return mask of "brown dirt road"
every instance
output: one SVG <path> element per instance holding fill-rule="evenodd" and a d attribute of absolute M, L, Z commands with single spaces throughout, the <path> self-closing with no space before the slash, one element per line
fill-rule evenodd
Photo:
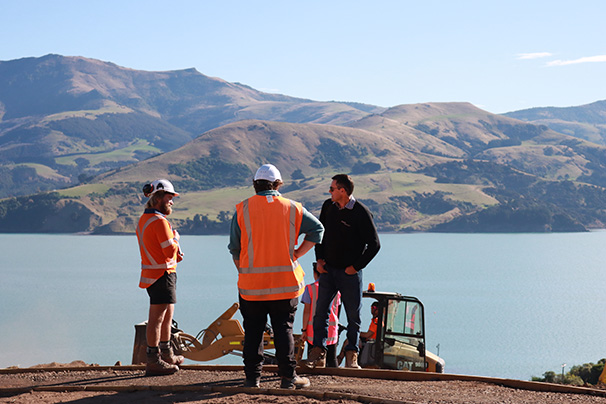
<path fill-rule="evenodd" d="M 186 366 L 174 375 L 158 377 L 145 377 L 142 366 L 122 366 L 108 367 L 90 366 L 78 361 L 70 364 L 51 364 L 25 369 L 0 369 L 0 403 L 75 403 L 79 404 L 116 403 L 214 403 L 235 404 L 268 403 L 338 403 L 343 404 L 366 403 L 464 404 L 478 403 L 545 404 L 564 403 L 587 404 L 606 404 L 606 390 L 581 389 L 578 394 L 534 391 L 469 380 L 418 381 L 396 380 L 382 380 L 365 377 L 352 377 L 356 371 L 350 372 L 346 375 L 306 374 L 312 382 L 311 388 L 293 391 L 279 389 L 279 379 L 270 365 L 264 371 L 260 389 L 242 388 L 243 371 L 234 367 Z"/>

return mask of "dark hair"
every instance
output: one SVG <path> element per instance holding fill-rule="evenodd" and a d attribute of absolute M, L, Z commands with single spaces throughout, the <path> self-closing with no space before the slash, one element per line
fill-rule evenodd
<path fill-rule="evenodd" d="M 345 189 L 346 192 L 348 196 L 352 195 L 354 188 L 354 183 L 352 179 L 349 175 L 345 174 L 338 174 L 334 176 L 331 179 L 336 181 L 337 185 L 338 186 Z"/>
<path fill-rule="evenodd" d="M 268 190 L 277 190 L 284 183 L 280 180 L 277 180 L 273 182 L 272 182 L 265 180 L 255 180 L 257 181 L 253 181 L 253 186 L 255 190 L 256 194 L 257 193 Z"/>

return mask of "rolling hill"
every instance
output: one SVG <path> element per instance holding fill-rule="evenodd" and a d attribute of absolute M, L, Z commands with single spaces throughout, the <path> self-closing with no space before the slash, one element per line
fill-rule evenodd
<path fill-rule="evenodd" d="M 0 172 L 0 197 L 22 195 L 74 185 L 97 174 L 179 148 L 205 131 L 233 122 L 249 118 L 291 122 L 338 124 L 346 123 L 383 108 L 353 103 L 319 102 L 257 91 L 247 86 L 205 76 L 194 69 L 164 72 L 137 71 L 94 59 L 48 55 L 43 57 L 0 62 Z"/>
<path fill-rule="evenodd" d="M 555 107 L 540 107 L 511 112 L 504 115 L 517 119 L 536 124 L 545 125 L 558 132 L 566 134 L 600 144 L 606 145 L 606 100 L 604 100 L 581 106 L 557 108 Z"/>
<path fill-rule="evenodd" d="M 0 63 L 0 168 L 5 174 L 0 190 L 7 198 L 0 200 L 0 230 L 4 232 L 57 232 L 132 233 L 144 201 L 141 188 L 145 182 L 161 177 L 169 178 L 180 192 L 172 219 L 183 234 L 226 233 L 235 204 L 252 193 L 251 178 L 258 165 L 268 162 L 277 165 L 285 178 L 284 195 L 302 202 L 315 214 L 327 196 L 331 176 L 341 171 L 353 175 L 356 185 L 355 196 L 369 206 L 381 231 L 463 231 L 467 232 L 530 231 L 579 231 L 606 226 L 606 147 L 556 130 L 549 126 L 489 113 L 467 103 L 426 103 L 383 108 L 353 103 L 319 102 L 259 92 L 249 87 L 204 76 L 193 69 L 171 72 L 141 72 L 90 59 L 50 56 Z M 38 95 L 38 100 L 29 107 L 23 97 Z M 57 192 L 35 192 L 59 188 Z"/>

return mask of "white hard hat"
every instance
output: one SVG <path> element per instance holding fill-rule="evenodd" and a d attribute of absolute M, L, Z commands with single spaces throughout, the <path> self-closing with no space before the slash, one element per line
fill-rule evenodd
<path fill-rule="evenodd" d="M 281 181 L 282 179 L 281 175 L 278 169 L 274 165 L 270 164 L 264 164 L 258 169 L 254 177 L 254 181 L 261 180 L 266 180 L 272 182 L 279 180 Z"/>
<path fill-rule="evenodd" d="M 175 191 L 171 182 L 165 179 L 158 179 L 149 184 L 145 184 L 143 188 L 144 196 L 148 197 L 158 191 L 164 191 L 168 193 L 174 194 L 176 196 L 180 195 Z"/>

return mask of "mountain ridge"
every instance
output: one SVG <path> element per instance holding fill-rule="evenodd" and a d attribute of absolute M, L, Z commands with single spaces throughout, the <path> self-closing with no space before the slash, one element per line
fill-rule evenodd
<path fill-rule="evenodd" d="M 110 168 L 130 164 L 153 155 L 176 149 L 206 131 L 234 121 L 251 118 L 300 122 L 340 123 L 357 119 L 378 108 L 352 103 L 323 103 L 275 94 L 262 93 L 248 86 L 206 76 L 193 69 L 159 72 L 147 72 L 121 67 L 111 63 L 80 57 L 65 57 L 58 55 L 47 55 L 40 58 L 25 58 L 12 61 L 0 61 L 0 160 L 5 161 L 10 173 L 19 176 L 20 171 L 28 171 L 27 176 L 30 180 L 21 193 L 11 193 L 12 186 L 0 186 L 0 197 L 47 190 L 67 185 L 62 181 L 53 183 L 45 180 L 31 165 L 42 162 L 46 169 L 55 172 L 57 178 L 68 178 L 67 184 L 75 185 L 83 178 L 89 178 Z M 89 153 L 105 153 L 110 164 L 94 165 L 86 162 Z M 106 135 L 101 141 L 99 133 Z M 14 164 L 19 169 L 14 173 Z M 69 155 L 77 156 L 70 160 Z"/>

